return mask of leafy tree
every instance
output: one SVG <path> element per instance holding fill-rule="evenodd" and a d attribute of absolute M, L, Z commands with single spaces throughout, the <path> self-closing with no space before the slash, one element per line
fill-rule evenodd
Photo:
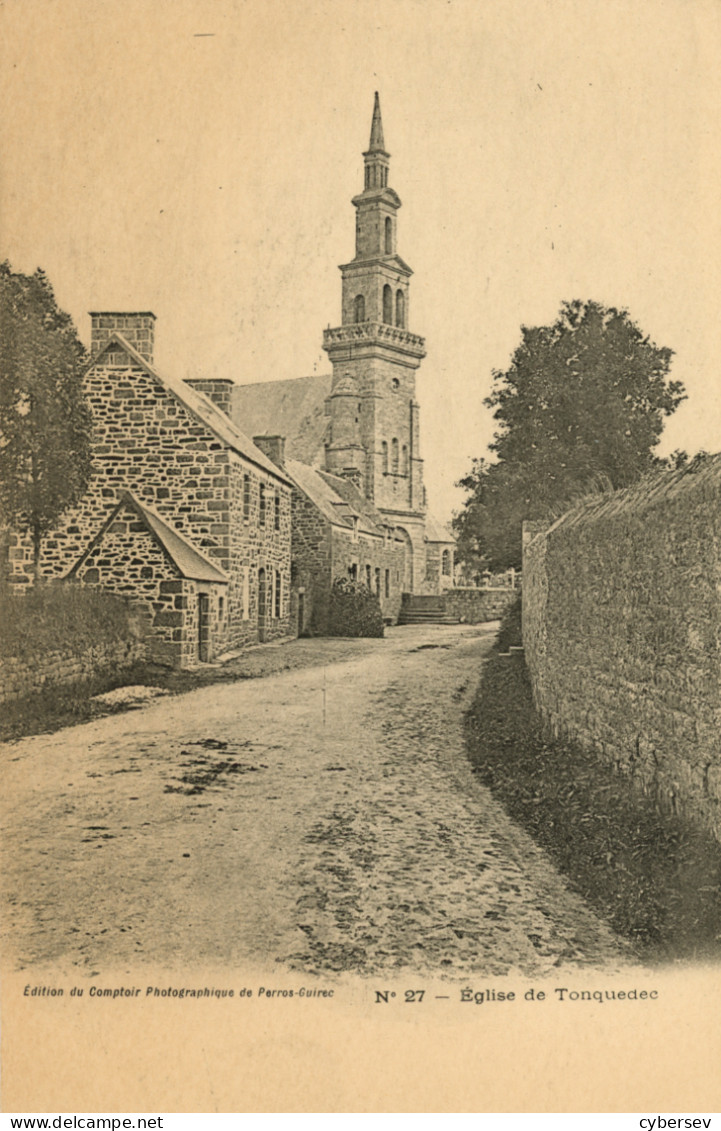
<path fill-rule="evenodd" d="M 38 578 L 41 540 L 67 508 L 75 504 L 85 492 L 91 473 L 91 415 L 82 393 L 81 380 L 86 354 L 69 315 L 57 307 L 52 287 L 40 268 L 31 276 L 13 273 L 8 261 L 0 265 L 0 510 L 4 523 L 32 536 L 36 579 Z"/>
<path fill-rule="evenodd" d="M 659 464 L 652 453 L 662 434 L 663 418 L 674 412 L 685 396 L 682 384 L 668 379 L 672 350 L 655 346 L 625 312 L 590 301 L 565 302 L 555 323 L 545 327 L 522 327 L 521 340 L 506 371 L 494 371 L 494 389 L 484 403 L 492 409 L 499 427 L 490 448 L 497 462 L 476 459 L 469 474 L 459 482 L 469 495 L 454 524 L 462 553 L 495 569 L 521 565 L 521 525 L 524 519 L 546 519 L 600 483 L 617 489 L 628 485 Z"/>

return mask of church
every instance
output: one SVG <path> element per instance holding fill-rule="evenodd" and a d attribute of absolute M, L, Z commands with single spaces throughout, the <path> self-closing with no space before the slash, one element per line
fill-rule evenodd
<path fill-rule="evenodd" d="M 324 331 L 323 344 L 332 366 L 332 374 L 232 387 L 231 410 L 233 421 L 263 448 L 263 435 L 283 436 L 288 460 L 284 466 L 293 479 L 293 460 L 329 477 L 350 481 L 366 502 L 366 516 L 372 513 L 377 526 L 391 528 L 393 539 L 402 549 L 398 583 L 401 592 L 409 594 L 439 594 L 453 585 L 454 539 L 447 529 L 428 513 L 420 440 L 420 408 L 416 394 L 416 373 L 425 355 L 424 339 L 409 329 L 411 269 L 398 252 L 398 214 L 402 201 L 389 183 L 390 155 L 385 147 L 379 97 L 376 92 L 368 148 L 364 155 L 363 190 L 351 200 L 356 214 L 354 259 L 340 267 L 342 282 L 341 325 Z M 333 577 L 342 573 L 342 569 L 333 567 Z"/>
<path fill-rule="evenodd" d="M 389 154 L 385 149 L 379 101 L 376 94 L 362 190 L 352 201 L 356 211 L 356 257 L 342 268 L 342 325 L 325 331 L 323 343 L 333 370 L 326 376 L 239 386 L 231 378 L 183 380 L 159 370 L 154 361 L 155 316 L 150 312 L 92 312 L 91 357 L 82 381 L 93 417 L 93 475 L 86 495 L 42 542 L 40 567 L 44 575 L 101 587 L 143 603 L 152 616 L 149 656 L 178 667 L 210 662 L 235 649 L 307 632 L 324 634 L 331 585 L 340 577 L 361 583 L 377 595 L 385 623 L 396 623 L 412 594 L 438 594 L 453 585 L 453 537 L 427 514 L 415 374 L 425 354 L 424 339 L 408 330 L 410 268 L 397 252 L 397 215 L 401 201 L 389 184 Z M 13 534 L 9 546 L 9 579 L 18 584 L 30 581 L 32 555 L 29 539 Z"/>

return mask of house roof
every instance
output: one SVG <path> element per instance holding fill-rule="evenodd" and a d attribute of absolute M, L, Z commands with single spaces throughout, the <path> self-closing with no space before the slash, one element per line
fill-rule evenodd
<path fill-rule="evenodd" d="M 456 539 L 447 526 L 435 518 L 432 514 L 428 513 L 425 519 L 425 534 L 427 542 L 455 544 Z"/>
<path fill-rule="evenodd" d="M 182 577 L 192 580 L 227 584 L 229 580 L 228 575 L 201 552 L 183 535 L 175 529 L 153 509 L 143 504 L 130 492 L 126 490 L 106 521 L 71 570 L 69 576 L 75 574 L 94 545 L 101 541 L 105 534 L 122 510 L 129 507 L 141 520 L 151 534 L 161 546 Z"/>
<path fill-rule="evenodd" d="M 286 469 L 299 488 L 332 524 L 352 529 L 354 517 L 358 519 L 358 531 L 381 537 L 385 525 L 381 517 L 348 481 L 318 470 L 296 460 L 287 460 Z"/>
<path fill-rule="evenodd" d="M 328 433 L 329 419 L 325 413 L 325 401 L 330 392 L 332 376 L 328 374 L 235 386 L 232 392 L 232 419 L 247 434 L 254 436 L 272 433 L 285 436 L 287 457 L 316 467 L 323 461 L 324 443 Z"/>
<path fill-rule="evenodd" d="M 97 364 L 101 356 L 116 343 L 143 369 L 161 382 L 175 398 L 181 402 L 198 420 L 209 428 L 221 441 L 248 460 L 283 482 L 289 482 L 286 476 L 244 433 L 240 431 L 224 412 L 206 396 L 178 378 L 161 373 L 149 362 L 118 332 L 113 332 L 103 347 L 91 360 L 88 369 Z"/>

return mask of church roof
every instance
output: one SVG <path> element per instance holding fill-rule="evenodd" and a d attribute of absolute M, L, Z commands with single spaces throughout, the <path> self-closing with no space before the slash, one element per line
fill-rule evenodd
<path fill-rule="evenodd" d="M 228 583 L 228 575 L 202 553 L 182 534 L 174 528 L 154 510 L 141 502 L 130 492 L 126 490 L 102 527 L 85 550 L 71 571 L 71 575 L 75 574 L 90 551 L 104 536 L 122 510 L 129 508 L 140 518 L 146 528 L 161 546 L 172 563 L 183 577 L 198 581 Z"/>
<path fill-rule="evenodd" d="M 438 520 L 428 512 L 425 519 L 425 537 L 428 542 L 433 542 L 454 544 L 456 540 L 454 536 L 446 525 Z"/>
<path fill-rule="evenodd" d="M 145 358 L 118 332 L 114 332 L 100 351 L 90 361 L 88 368 L 96 365 L 103 354 L 116 343 L 139 365 L 163 384 L 200 422 L 204 424 L 222 441 L 235 451 L 273 476 L 287 482 L 286 476 L 229 418 L 213 401 L 180 379 L 161 373 Z"/>
<path fill-rule="evenodd" d="M 288 458 L 312 465 L 322 463 L 329 421 L 325 413 L 325 400 L 331 391 L 331 373 L 313 376 L 243 385 L 236 385 L 232 391 L 232 417 L 237 426 L 247 434 L 257 436 L 270 433 L 284 435 L 286 439 L 286 451 Z"/>

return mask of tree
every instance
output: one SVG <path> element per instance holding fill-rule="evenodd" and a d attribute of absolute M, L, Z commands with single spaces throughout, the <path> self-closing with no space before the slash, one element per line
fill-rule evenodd
<path fill-rule="evenodd" d="M 484 403 L 492 409 L 499 427 L 490 448 L 497 462 L 478 460 L 460 483 L 470 494 L 453 524 L 464 551 L 484 558 L 493 569 L 520 565 L 522 520 L 546 519 L 601 482 L 615 489 L 630 485 L 657 464 L 652 451 L 660 439 L 664 417 L 674 412 L 685 396 L 682 384 L 668 379 L 672 350 L 655 346 L 625 312 L 590 301 L 565 302 L 556 321 L 548 327 L 522 328 L 521 341 L 506 372 L 494 371 L 494 389 Z"/>
<path fill-rule="evenodd" d="M 8 262 L 0 263 L 0 510 L 4 523 L 32 536 L 35 574 L 38 579 L 41 540 L 67 508 L 77 503 L 87 488 L 92 469 L 90 442 L 91 415 L 82 393 L 81 381 L 86 355 L 69 315 L 57 307 L 52 287 L 40 268 L 31 276 L 13 273 Z"/>

